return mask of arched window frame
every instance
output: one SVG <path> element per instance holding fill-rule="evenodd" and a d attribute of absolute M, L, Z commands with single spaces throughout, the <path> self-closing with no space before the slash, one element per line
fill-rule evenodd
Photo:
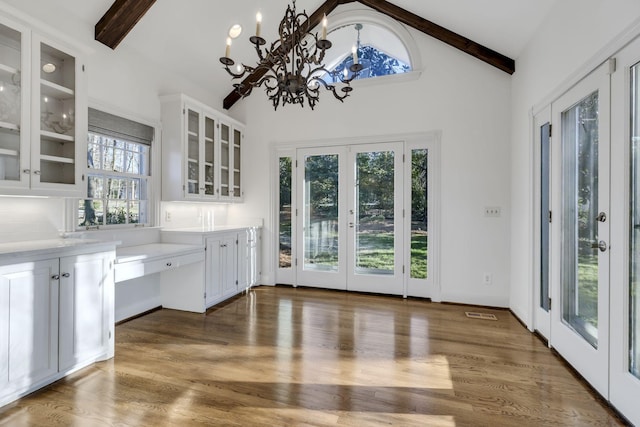
<path fill-rule="evenodd" d="M 404 46 L 409 56 L 411 71 L 406 73 L 394 74 L 372 78 L 363 79 L 352 82 L 352 85 L 363 86 L 367 85 L 386 84 L 394 82 L 403 82 L 416 80 L 421 76 L 423 68 L 420 51 L 416 42 L 407 28 L 397 21 L 387 16 L 368 8 L 363 8 L 361 5 L 353 4 L 342 6 L 329 16 L 329 21 L 328 32 L 330 33 L 334 30 L 346 25 L 359 23 L 381 27 L 396 35 Z"/>

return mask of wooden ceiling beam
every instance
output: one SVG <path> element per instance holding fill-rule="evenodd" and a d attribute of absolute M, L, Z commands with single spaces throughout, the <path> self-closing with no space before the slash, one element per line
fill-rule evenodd
<path fill-rule="evenodd" d="M 156 0 L 115 0 L 111 7 L 103 16 L 95 26 L 95 40 L 99 41 L 114 50 L 119 44 L 134 27 L 137 23 L 146 13 Z"/>
<path fill-rule="evenodd" d="M 251 85 L 259 81 L 266 73 L 268 67 L 260 67 L 251 74 L 246 77 L 241 83 L 243 88 L 239 91 L 235 89 L 226 96 L 223 102 L 223 109 L 229 109 L 249 91 Z M 327 0 L 315 11 L 309 16 L 308 23 L 309 24 L 308 28 L 313 28 L 320 24 L 324 15 L 329 15 L 338 5 L 352 2 L 356 0 Z M 302 27 L 305 28 L 307 24 L 303 24 Z M 283 53 L 288 55 L 288 51 Z"/>
<path fill-rule="evenodd" d="M 515 73 L 515 61 L 508 57 L 445 28 L 423 18 L 411 12 L 397 6 L 385 0 L 357 0 L 358 2 L 441 41 L 483 61 L 509 74 Z"/>
<path fill-rule="evenodd" d="M 445 28 L 385 0 L 328 0 L 309 17 L 310 29 L 319 25 L 324 14 L 328 15 L 339 5 L 356 1 L 413 28 L 437 39 L 511 75 L 515 72 L 515 61 L 508 57 Z M 260 80 L 266 72 L 266 68 L 262 67 L 253 73 L 247 76 L 242 82 L 245 88 L 242 93 L 234 90 L 224 99 L 223 107 L 228 110 L 248 91 L 251 84 Z"/>

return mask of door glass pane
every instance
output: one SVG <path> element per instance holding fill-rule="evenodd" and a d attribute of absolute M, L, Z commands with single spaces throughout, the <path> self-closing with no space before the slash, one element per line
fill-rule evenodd
<path fill-rule="evenodd" d="M 411 153 L 411 175 L 412 179 L 411 198 L 411 253 L 410 266 L 411 278 L 424 279 L 428 277 L 427 263 L 428 257 L 428 187 L 427 177 L 428 167 L 428 149 L 414 149 Z"/>
<path fill-rule="evenodd" d="M 598 211 L 598 92 L 594 92 L 562 114 L 562 234 L 562 317 L 565 323 L 569 325 L 587 341 L 596 348 L 598 343 L 598 247 L 597 221 Z"/>
<path fill-rule="evenodd" d="M 631 68 L 632 89 L 631 154 L 630 229 L 630 253 L 629 312 L 629 352 L 630 356 L 629 369 L 632 374 L 640 379 L 640 248 L 640 119 L 640 86 L 639 82 L 640 64 Z"/>
<path fill-rule="evenodd" d="M 198 194 L 200 186 L 199 177 L 200 160 L 199 155 L 200 138 L 199 131 L 199 122 L 200 118 L 199 113 L 188 109 L 188 144 L 187 146 L 188 154 L 187 165 L 188 163 L 187 178 L 188 187 L 187 189 L 189 194 Z"/>
<path fill-rule="evenodd" d="M 0 24 L 0 180 L 7 180 L 16 181 L 20 180 L 20 154 L 21 104 L 22 93 L 21 88 L 21 36 L 19 32 L 4 26 Z"/>
<path fill-rule="evenodd" d="M 63 184 L 75 184 L 75 128 L 75 58 L 46 44 L 40 43 L 40 92 L 41 96 L 40 105 L 41 110 L 40 127 L 40 182 Z"/>
<path fill-rule="evenodd" d="M 389 151 L 358 153 L 356 159 L 356 221 L 354 225 L 356 229 L 355 236 L 355 274 L 394 274 L 394 204 L 395 200 L 394 185 L 394 151 Z"/>
<path fill-rule="evenodd" d="M 338 271 L 338 197 L 339 159 L 337 154 L 332 155 L 313 155 L 305 157 L 305 180 L 304 197 L 305 201 L 304 224 L 304 270 Z"/>
<path fill-rule="evenodd" d="M 541 154 L 541 176 L 540 185 L 541 189 L 540 212 L 540 243 L 540 258 L 541 262 L 540 267 L 540 307 L 544 310 L 548 312 L 550 308 L 549 297 L 549 214 L 550 210 L 549 203 L 549 181 L 550 173 L 549 169 L 550 161 L 549 138 L 550 140 L 550 124 L 546 123 L 540 128 Z"/>
<path fill-rule="evenodd" d="M 230 130 L 229 125 L 221 124 L 221 133 L 220 138 L 221 146 L 220 160 L 221 164 L 220 169 L 220 191 L 221 195 L 226 197 L 230 195 L 231 188 L 229 188 L 230 180 L 230 170 L 229 172 L 230 164 L 230 155 L 231 151 L 229 146 L 230 142 Z"/>
<path fill-rule="evenodd" d="M 291 246 L 292 230 L 291 226 L 292 214 L 291 200 L 292 188 L 292 161 L 291 157 L 281 157 L 279 160 L 279 268 L 286 268 L 288 269 L 292 267 L 291 256 Z"/>
<path fill-rule="evenodd" d="M 205 116 L 204 155 L 205 156 L 204 161 L 204 179 L 205 195 L 215 195 L 215 178 L 214 174 L 215 154 L 215 120 Z"/>

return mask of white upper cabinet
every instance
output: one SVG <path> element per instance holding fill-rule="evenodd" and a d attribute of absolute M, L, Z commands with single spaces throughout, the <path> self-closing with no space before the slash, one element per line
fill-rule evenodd
<path fill-rule="evenodd" d="M 199 102 L 182 95 L 162 96 L 162 112 L 163 134 L 162 149 L 163 168 L 162 199 L 169 201 L 189 200 L 194 201 L 242 201 L 241 170 L 241 152 L 244 133 L 243 125 Z"/>
<path fill-rule="evenodd" d="M 85 67 L 79 55 L 71 50 L 0 17 L 0 194 L 13 194 L 69 196 L 83 197 L 82 175 L 86 154 L 87 104 Z"/>

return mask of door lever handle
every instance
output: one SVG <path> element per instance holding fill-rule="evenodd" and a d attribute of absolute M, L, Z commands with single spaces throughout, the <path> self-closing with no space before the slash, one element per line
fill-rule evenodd
<path fill-rule="evenodd" d="M 606 222 L 607 217 L 605 213 L 604 212 L 600 212 L 597 216 L 596 219 L 597 221 L 602 222 Z"/>

